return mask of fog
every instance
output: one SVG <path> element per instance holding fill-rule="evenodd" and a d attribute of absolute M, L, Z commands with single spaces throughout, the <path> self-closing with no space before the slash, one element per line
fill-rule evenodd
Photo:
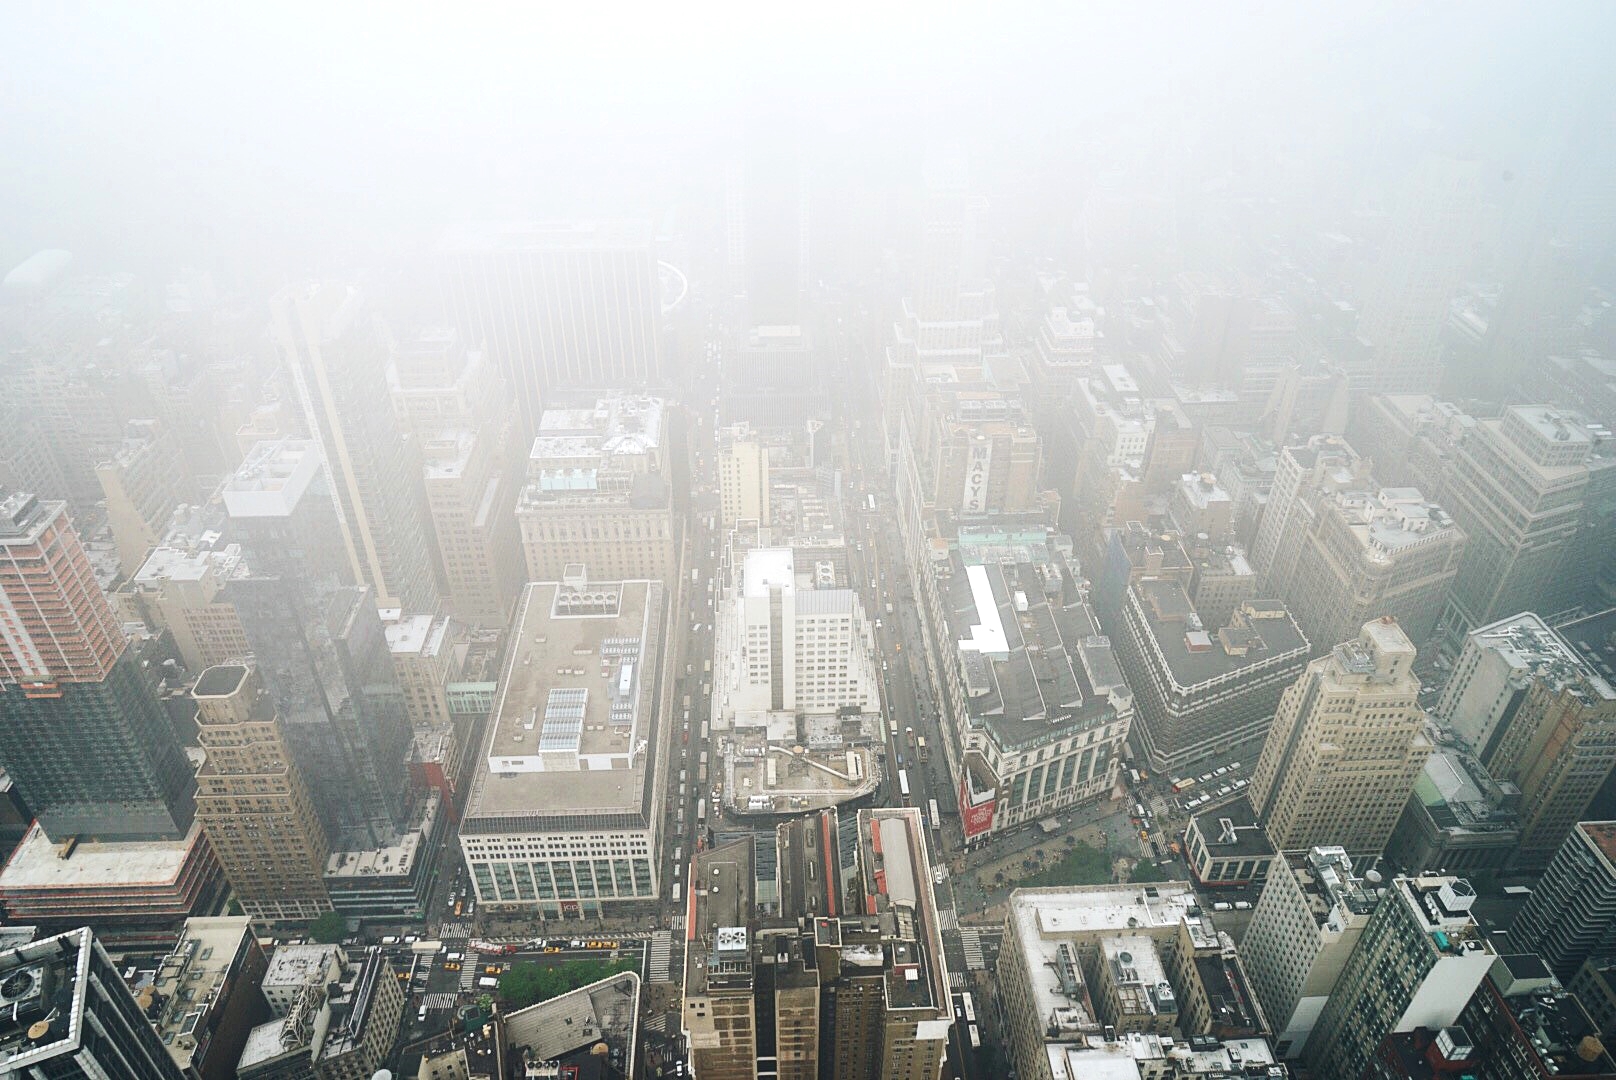
<path fill-rule="evenodd" d="M 0 136 L 8 150 L 0 194 L 6 223 L 0 251 L 10 265 L 43 245 L 122 265 L 267 259 L 293 266 L 395 248 L 449 220 L 509 216 L 648 215 L 699 207 L 717 191 L 723 158 L 754 116 L 793 116 L 814 170 L 877 190 L 907 191 L 926 148 L 945 142 L 968 149 L 975 188 L 1010 205 L 1000 237 L 1029 241 L 1058 230 L 1099 174 L 1145 189 L 1237 185 L 1319 211 L 1378 201 L 1418 153 L 1431 150 L 1485 159 L 1493 171 L 1530 172 L 1549 138 L 1609 134 L 1610 72 L 1599 51 L 1616 17 L 1604 4 L 1359 4 L 1337 7 L 1241 5 L 835 5 L 315 5 L 11 5 L 0 18 Z"/>

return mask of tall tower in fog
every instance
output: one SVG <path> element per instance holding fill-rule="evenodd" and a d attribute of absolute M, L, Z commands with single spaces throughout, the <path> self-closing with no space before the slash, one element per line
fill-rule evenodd
<path fill-rule="evenodd" d="M 470 346 L 489 354 L 515 399 L 521 435 L 534 436 L 547 394 L 558 389 L 641 388 L 661 381 L 660 317 L 661 291 L 652 228 L 641 220 L 593 222 L 507 222 L 468 224 L 449 230 L 443 242 L 446 301 L 451 320 Z"/>
<path fill-rule="evenodd" d="M 1395 204 L 1378 260 L 1366 288 L 1359 321 L 1359 333 L 1370 344 L 1367 369 L 1349 371 L 1355 387 L 1394 393 L 1435 392 L 1441 375 L 1441 331 L 1463 273 L 1469 264 L 1476 238 L 1480 205 L 1480 172 L 1478 164 L 1430 155 L 1421 162 Z"/>
<path fill-rule="evenodd" d="M 439 601 L 415 480 L 415 458 L 395 423 L 388 396 L 386 344 L 365 308 L 364 296 L 356 287 L 337 284 L 292 286 L 278 294 L 272 304 L 275 330 L 310 435 L 327 463 L 341 536 L 357 580 L 372 587 L 379 607 L 401 607 L 412 612 L 436 612 Z"/>
<path fill-rule="evenodd" d="M 176 838 L 185 835 L 191 824 L 193 772 L 97 581 L 62 502 L 42 502 L 29 493 L 0 494 L 0 760 L 48 836 L 55 841 L 83 832 L 104 839 Z"/>
<path fill-rule="evenodd" d="M 800 122 L 793 108 L 763 106 L 746 121 L 741 147 L 726 169 L 725 214 L 727 262 L 734 290 L 745 293 L 747 305 L 746 322 L 753 326 L 794 326 L 802 324 L 802 298 L 809 282 L 809 187 L 807 167 L 801 148 Z"/>

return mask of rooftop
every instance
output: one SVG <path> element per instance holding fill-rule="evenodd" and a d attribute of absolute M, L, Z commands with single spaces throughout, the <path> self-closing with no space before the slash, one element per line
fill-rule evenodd
<path fill-rule="evenodd" d="M 1577 827 L 1600 852 L 1611 865 L 1616 867 L 1616 821 L 1590 821 L 1578 823 Z"/>
<path fill-rule="evenodd" d="M 241 974 L 233 968 L 246 938 L 252 935 L 250 918 L 243 916 L 189 918 L 173 951 L 163 960 L 152 988 L 152 1005 L 146 1009 L 170 1054 L 181 1069 L 188 1069 L 199 1044 L 194 1034 L 214 1006 L 222 1004 L 217 997 L 227 989 L 227 980 Z M 137 1003 L 145 1005 L 145 999 L 137 991 Z"/>
<path fill-rule="evenodd" d="M 1044 549 L 1037 551 L 958 545 L 936 569 L 967 692 L 971 726 L 986 728 L 1004 749 L 1032 745 L 1106 723 L 1132 708 L 1132 698 L 1110 649 L 1071 569 Z"/>
<path fill-rule="evenodd" d="M 1190 828 L 1198 831 L 1212 858 L 1258 857 L 1271 857 L 1276 852 L 1265 831 L 1259 826 L 1257 817 L 1248 795 L 1241 793 L 1221 803 L 1214 804 L 1192 815 Z"/>
<path fill-rule="evenodd" d="M 85 1032 L 85 1014 L 91 991 L 90 980 L 104 976 L 92 968 L 92 951 L 99 953 L 102 964 L 111 965 L 87 927 L 12 948 L 0 955 L 0 977 L 5 981 L 7 1005 L 0 1017 L 0 1066 L 8 1076 L 59 1075 L 45 1064 L 81 1045 Z M 103 992 L 124 993 L 121 987 L 105 986 Z"/>
<path fill-rule="evenodd" d="M 185 839 L 111 842 L 82 841 L 72 848 L 70 857 L 62 857 L 63 845 L 52 842 L 35 821 L 0 873 L 0 891 L 47 889 L 56 890 L 112 890 L 146 886 L 163 888 L 172 887 L 186 866 L 190 852 L 201 836 L 200 822 L 193 824 Z"/>
<path fill-rule="evenodd" d="M 529 1063 L 563 1062 L 574 1055 L 591 1053 L 595 1045 L 603 1042 L 620 1061 L 632 1062 L 641 986 L 639 974 L 626 971 L 509 1014 L 503 1023 L 507 1045 L 523 1054 Z"/>
<path fill-rule="evenodd" d="M 648 454 L 661 446 L 664 422 L 664 402 L 659 398 L 631 395 L 620 395 L 600 399 L 593 408 L 550 408 L 541 413 L 538 431 L 529 457 L 536 462 L 563 462 L 569 459 L 584 460 Z"/>
<path fill-rule="evenodd" d="M 1551 630 L 1537 614 L 1524 612 L 1472 631 L 1468 639 L 1479 647 L 1490 649 L 1521 676 L 1545 681 L 1555 690 L 1582 681 L 1602 699 L 1616 698 L 1616 624 L 1616 609 L 1589 616 Z"/>
<path fill-rule="evenodd" d="M 1204 627 L 1183 585 L 1177 580 L 1146 577 L 1131 586 L 1135 606 L 1175 684 L 1183 691 L 1195 688 L 1245 669 L 1279 666 L 1291 661 L 1299 673 L 1311 647 L 1290 613 L 1282 606 L 1248 606 L 1238 609 L 1228 628 Z"/>
<path fill-rule="evenodd" d="M 714 991 L 751 989 L 752 963 L 748 926 L 753 918 L 753 844 L 749 836 L 695 853 L 690 870 L 690 888 L 687 904 L 685 963 L 685 996 L 699 996 Z"/>
<path fill-rule="evenodd" d="M 640 811 L 646 794 L 648 759 L 656 737 L 655 692 L 662 584 L 648 581 L 596 583 L 580 580 L 532 583 L 525 589 L 503 672 L 482 760 L 467 803 L 466 818 L 586 811 Z"/>
<path fill-rule="evenodd" d="M 418 656 L 431 657 L 439 654 L 448 638 L 449 619 L 436 619 L 424 613 L 404 616 L 386 625 L 384 632 L 390 652 L 395 656 Z"/>
<path fill-rule="evenodd" d="M 255 443 L 238 469 L 222 484 L 221 495 L 231 518 L 282 517 L 294 512 L 303 494 L 321 471 L 323 464 L 316 444 L 308 440 L 283 438 Z"/>
<path fill-rule="evenodd" d="M 342 949 L 336 945 L 307 944 L 303 945 L 283 945 L 276 947 L 270 956 L 267 969 L 260 985 L 266 987 L 299 987 L 315 978 L 323 984 L 332 981 L 346 966 L 346 959 Z"/>

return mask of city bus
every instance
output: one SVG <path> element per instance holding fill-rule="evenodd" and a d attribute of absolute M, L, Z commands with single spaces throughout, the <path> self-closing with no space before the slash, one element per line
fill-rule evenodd
<path fill-rule="evenodd" d="M 968 1023 L 968 1030 L 969 1040 L 973 1050 L 980 1050 L 981 1043 L 978 1026 L 974 1023 Z"/>
<path fill-rule="evenodd" d="M 697 814 L 696 821 L 701 824 L 704 824 L 706 820 L 707 808 L 707 800 L 703 798 L 698 801 Z"/>
<path fill-rule="evenodd" d="M 898 776 L 900 791 L 904 800 L 908 800 L 911 794 L 908 775 L 906 770 L 900 769 L 898 772 Z"/>
<path fill-rule="evenodd" d="M 872 514 L 876 513 L 875 495 L 872 493 L 866 496 L 867 503 L 866 503 L 868 512 Z"/>
<path fill-rule="evenodd" d="M 1198 782 L 1195 778 L 1191 777 L 1172 780 L 1171 785 L 1173 792 L 1178 793 L 1185 791 L 1195 786 Z"/>
<path fill-rule="evenodd" d="M 931 798 L 928 804 L 928 813 L 931 829 L 940 831 L 941 827 L 940 812 L 938 803 L 936 798 Z"/>
<path fill-rule="evenodd" d="M 965 1018 L 969 1024 L 974 1024 L 976 1020 L 976 1015 L 973 998 L 971 992 L 966 991 L 962 993 L 962 1004 Z"/>
<path fill-rule="evenodd" d="M 924 736 L 920 736 L 916 741 L 916 745 L 919 761 L 924 762 L 929 761 L 929 754 L 927 748 L 926 741 Z"/>

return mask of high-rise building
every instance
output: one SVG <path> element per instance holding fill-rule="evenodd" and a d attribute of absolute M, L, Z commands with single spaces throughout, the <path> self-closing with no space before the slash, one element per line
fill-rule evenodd
<path fill-rule="evenodd" d="M 593 408 L 545 409 L 528 459 L 529 476 L 517 507 L 529 581 L 558 581 L 568 565 L 583 564 L 600 580 L 644 579 L 669 581 L 675 573 L 677 520 L 673 512 L 663 402 L 656 398 L 621 395 L 600 399 Z"/>
<path fill-rule="evenodd" d="M 1616 952 L 1616 822 L 1581 822 L 1572 829 L 1510 927 L 1510 948 L 1538 954 L 1563 982 L 1569 982 L 1584 961 Z"/>
<path fill-rule="evenodd" d="M 232 577 L 225 593 L 237 610 L 258 671 L 273 698 L 286 740 L 332 842 L 343 849 L 389 843 L 406 816 L 404 777 L 410 737 L 403 692 L 399 687 L 372 590 L 344 583 L 352 567 L 344 555 L 320 459 L 308 442 L 260 443 L 222 489 L 232 532 L 240 538 L 247 570 Z"/>
<path fill-rule="evenodd" d="M 95 466 L 106 504 L 107 522 L 118 553 L 121 573 L 126 577 L 135 573 L 161 539 L 175 509 L 188 494 L 192 485 L 177 441 L 155 420 L 139 420 L 130 422 L 128 433 L 116 456 Z"/>
<path fill-rule="evenodd" d="M 327 467 L 341 541 L 356 580 L 372 587 L 379 605 L 433 613 L 438 607 L 438 590 L 425 531 L 417 481 L 416 449 L 401 436 L 387 395 L 387 347 L 359 288 L 327 283 L 284 289 L 271 303 L 276 335 L 308 433 Z"/>
<path fill-rule="evenodd" d="M 768 448 L 748 424 L 743 422 L 724 429 L 716 456 L 720 499 L 721 519 L 727 527 L 740 520 L 752 519 L 766 524 L 770 519 L 770 481 Z"/>
<path fill-rule="evenodd" d="M 172 950 L 163 958 L 151 985 L 137 990 L 136 1003 L 144 1006 L 169 1054 L 189 1080 L 233 1080 L 239 1057 L 252 1027 L 269 1019 L 271 1012 L 260 986 L 268 965 L 249 916 L 194 917 L 187 919 Z"/>
<path fill-rule="evenodd" d="M 1305 673 L 1283 695 L 1250 784 L 1250 799 L 1275 848 L 1281 851 L 1338 845 L 1354 853 L 1380 853 L 1433 747 L 1424 731 L 1425 717 L 1418 705 L 1419 680 L 1412 672 L 1416 649 L 1392 618 L 1365 623 L 1358 638 L 1339 645 L 1309 665 Z"/>
<path fill-rule="evenodd" d="M 1135 742 L 1155 771 L 1177 772 L 1182 766 L 1263 737 L 1281 694 L 1303 672 L 1310 646 L 1283 603 L 1267 600 L 1246 600 L 1225 624 L 1205 623 L 1179 580 L 1146 577 L 1129 586 L 1123 608 L 1122 631 L 1115 641 L 1116 652 L 1136 698 Z"/>
<path fill-rule="evenodd" d="M 1518 867 L 1541 867 L 1549 861 L 1577 821 L 1581 820 L 1616 763 L 1616 689 L 1566 639 L 1528 611 L 1473 630 L 1467 637 L 1438 708 L 1438 714 L 1475 748 L 1481 762 L 1493 777 L 1519 788 L 1520 835 L 1512 856 Z M 1598 618 L 1567 625 L 1566 634 L 1581 636 Z M 1602 645 L 1603 633 L 1595 629 L 1592 636 Z"/>
<path fill-rule="evenodd" d="M 1497 954 L 1469 913 L 1476 894 L 1466 880 L 1442 875 L 1394 878 L 1367 921 L 1324 1006 L 1303 1055 L 1316 1076 L 1359 1077 L 1387 1035 L 1419 1028 L 1439 1029 L 1453 1025 L 1492 965 Z"/>
<path fill-rule="evenodd" d="M 1368 282 L 1357 331 L 1371 345 L 1365 364 L 1348 370 L 1356 387 L 1387 392 L 1435 391 L 1441 375 L 1441 334 L 1451 302 L 1475 251 L 1481 204 L 1480 164 L 1432 155 L 1423 159 L 1397 199 L 1375 266 Z"/>
<path fill-rule="evenodd" d="M 1473 1062 L 1463 1073 L 1479 1080 L 1542 1080 L 1563 1075 L 1602 1080 L 1616 1079 L 1616 1062 L 1604 1046 L 1603 1035 L 1576 994 L 1565 989 L 1538 957 L 1528 954 L 1499 955 L 1459 1016 L 1458 1027 L 1473 1039 Z"/>
<path fill-rule="evenodd" d="M 1276 1055 L 1283 1058 L 1299 1057 L 1332 990 L 1383 892 L 1376 882 L 1360 878 L 1343 848 L 1323 847 L 1274 859 L 1241 946 L 1253 988 L 1273 1028 Z"/>
<path fill-rule="evenodd" d="M 5 988 L 6 1007 L 0 1026 L 0 1069 L 15 1077 L 51 1077 L 57 1080 L 184 1080 L 186 1075 L 171 1057 L 111 959 L 89 928 L 82 928 L 5 950 L 0 956 L 0 980 Z"/>
<path fill-rule="evenodd" d="M 723 667 L 714 679 L 729 695 L 727 710 L 739 714 L 795 713 L 830 714 L 846 709 L 868 712 L 879 711 L 879 691 L 874 648 L 874 633 L 856 588 L 813 588 L 810 568 L 803 567 L 808 579 L 800 585 L 792 548 L 759 548 L 746 552 L 732 616 L 720 611 L 726 622 L 716 653 Z"/>
<path fill-rule="evenodd" d="M 514 406 L 482 352 L 466 348 L 453 330 L 432 327 L 395 346 L 388 368 L 388 380 L 398 421 L 420 448 L 426 502 L 436 554 L 443 574 L 444 602 L 449 612 L 470 625 L 504 628 L 522 580 L 519 536 L 513 510 L 521 479 L 513 474 L 510 451 L 514 443 Z"/>
<path fill-rule="evenodd" d="M 691 882 L 682 997 L 682 1021 L 692 1074 L 700 1080 L 756 1080 L 758 1073 L 758 1020 L 755 996 L 756 976 L 749 923 L 753 915 L 754 848 L 752 839 L 741 838 L 696 853 L 690 867 Z"/>
<path fill-rule="evenodd" d="M 330 847 L 312 800 L 280 732 L 272 700 L 253 669 L 243 666 L 216 666 L 203 671 L 194 688 L 200 744 L 208 756 L 198 778 L 197 813 L 244 913 L 259 921 L 310 920 L 332 907 L 322 880 Z"/>
<path fill-rule="evenodd" d="M 124 637 L 61 502 L 42 502 L 26 492 L 0 497 L 0 762 L 45 831 L 55 840 L 86 833 L 105 840 L 185 837 L 192 820 L 193 773 L 157 700 L 142 663 Z"/>
<path fill-rule="evenodd" d="M 1521 791 L 1510 781 L 1496 781 L 1474 755 L 1439 728 L 1432 732 L 1440 747 L 1428 758 L 1386 847 L 1387 863 L 1410 874 L 1434 867 L 1457 873 L 1502 872 L 1519 848 Z"/>
<path fill-rule="evenodd" d="M 1258 536 L 1264 592 L 1289 602 L 1309 640 L 1321 647 L 1350 637 L 1366 620 L 1393 616 L 1417 645 L 1426 642 L 1437 623 L 1464 550 L 1465 536 L 1443 509 L 1412 488 L 1377 487 L 1369 475 L 1368 464 L 1338 437 L 1316 436 L 1307 445 L 1284 448 L 1274 488 Z"/>
<path fill-rule="evenodd" d="M 663 757 L 669 752 L 670 726 L 660 714 L 664 587 L 657 581 L 591 581 L 579 570 L 562 581 L 529 584 L 521 599 L 483 750 L 467 798 L 459 836 L 476 901 L 485 910 L 568 916 L 586 915 L 659 896 L 659 848 L 669 783 Z"/>
<path fill-rule="evenodd" d="M 519 430 L 525 438 L 535 434 L 549 394 L 560 388 L 643 388 L 661 381 L 660 315 L 661 291 L 653 234 L 649 223 L 629 221 L 592 222 L 502 222 L 464 225 L 449 230 L 443 241 L 447 305 L 453 324 L 492 359 L 517 403 Z"/>
<path fill-rule="evenodd" d="M 1552 616 L 1581 605 L 1586 598 L 1576 594 L 1578 578 L 1567 565 L 1583 523 L 1583 505 L 1590 478 L 1588 462 L 1595 442 L 1592 433 L 1573 416 L 1542 406 L 1511 406 L 1497 419 L 1475 419 L 1455 448 L 1444 501 L 1468 537 L 1443 622 L 1455 651 L 1464 633 L 1518 611 L 1536 611 Z"/>
<path fill-rule="evenodd" d="M 136 574 L 115 593 L 120 613 L 170 634 L 181 663 L 192 673 L 246 655 L 251 651 L 238 613 L 225 594 L 229 581 L 244 568 L 239 545 L 190 545 L 171 539 L 153 549 Z"/>

